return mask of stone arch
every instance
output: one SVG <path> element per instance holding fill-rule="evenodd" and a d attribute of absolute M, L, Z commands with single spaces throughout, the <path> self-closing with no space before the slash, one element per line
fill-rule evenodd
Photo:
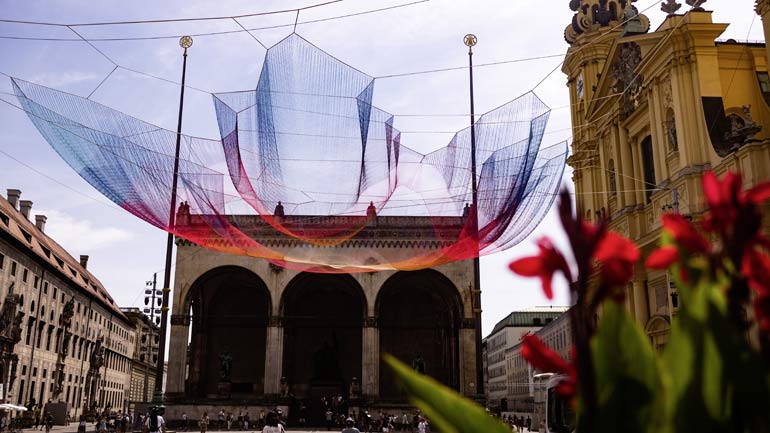
<path fill-rule="evenodd" d="M 264 394 L 264 369 L 266 353 L 266 331 L 272 307 L 271 295 L 264 281 L 252 271 L 238 266 L 223 266 L 209 270 L 198 277 L 187 292 L 184 304 L 185 311 L 190 313 L 192 327 L 190 344 L 189 371 L 185 391 L 189 397 L 202 398 L 215 398 L 226 397 L 246 399 L 253 398 Z"/>
<path fill-rule="evenodd" d="M 655 315 L 650 318 L 645 326 L 645 331 L 651 340 L 652 343 L 656 350 L 661 351 L 667 343 L 671 327 L 669 318 L 667 316 Z"/>
<path fill-rule="evenodd" d="M 309 412 L 320 413 L 313 405 L 320 401 L 320 396 L 337 395 L 347 395 L 353 378 L 362 378 L 362 330 L 367 312 L 367 300 L 364 290 L 355 278 L 347 274 L 330 274 L 300 273 L 288 283 L 281 296 L 279 309 L 283 324 L 283 375 L 291 386 L 291 391 L 297 398 L 306 400 Z"/>
<path fill-rule="evenodd" d="M 428 269 L 419 271 L 403 271 L 395 274 L 385 281 L 378 293 L 375 305 L 379 334 L 380 354 L 389 353 L 448 386 L 459 389 L 460 381 L 459 354 L 459 336 L 463 315 L 463 305 L 461 296 L 453 282 L 440 272 Z M 389 368 L 381 362 L 380 371 L 379 393 L 382 400 L 400 400 L 404 399 Z"/>

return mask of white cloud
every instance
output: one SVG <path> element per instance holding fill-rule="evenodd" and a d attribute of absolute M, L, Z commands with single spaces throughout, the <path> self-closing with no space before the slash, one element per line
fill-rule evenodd
<path fill-rule="evenodd" d="M 88 73 L 73 71 L 67 71 L 69 72 L 47 73 L 43 73 L 35 75 L 29 78 L 29 81 L 50 87 L 58 88 L 93 80 L 101 79 L 104 77 L 93 73 Z"/>
<path fill-rule="evenodd" d="M 42 214 L 48 217 L 45 232 L 74 256 L 85 254 L 131 240 L 134 236 L 128 231 L 117 227 L 103 226 L 86 219 L 79 219 L 60 211 L 54 210 L 35 211 L 35 214 Z"/>

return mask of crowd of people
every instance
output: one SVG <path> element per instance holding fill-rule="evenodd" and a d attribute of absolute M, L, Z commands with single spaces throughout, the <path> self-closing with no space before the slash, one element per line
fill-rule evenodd
<path fill-rule="evenodd" d="M 532 427 L 532 418 L 528 415 L 525 420 L 524 415 L 518 416 L 505 415 L 501 417 L 502 421 L 506 422 L 510 426 L 514 432 L 522 433 L 526 432 L 530 432 Z"/>

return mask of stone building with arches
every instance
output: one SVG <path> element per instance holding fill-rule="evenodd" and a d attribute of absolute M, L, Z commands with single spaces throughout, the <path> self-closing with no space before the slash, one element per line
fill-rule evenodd
<path fill-rule="evenodd" d="M 578 213 L 589 220 L 608 219 L 610 228 L 634 240 L 640 247 L 644 259 L 657 247 L 660 238 L 662 213 L 677 211 L 699 222 L 706 208 L 702 185 L 703 172 L 713 170 L 720 178 L 728 171 L 741 171 L 745 189 L 770 178 L 770 76 L 768 72 L 768 52 L 765 43 L 718 39 L 730 25 L 712 22 L 712 12 L 704 9 L 705 1 L 691 6 L 675 1 L 662 2 L 660 14 L 664 19 L 658 28 L 650 31 L 650 20 L 636 10 L 631 1 L 582 0 L 570 2 L 576 15 L 564 34 L 569 46 L 562 70 L 566 74 L 570 97 L 573 129 L 572 155 L 568 161 L 573 169 Z M 667 343 L 672 315 L 676 314 L 678 297 L 665 272 L 645 270 L 640 261 L 627 292 L 627 305 L 658 349 Z M 770 1 L 758 0 L 756 10 L 763 19 L 766 37 L 770 30 Z M 728 3 L 713 7 L 735 7 Z"/>
<path fill-rule="evenodd" d="M 406 404 L 406 399 L 379 355 L 391 354 L 467 396 L 476 396 L 476 319 L 478 311 L 472 301 L 473 261 L 462 261 L 422 270 L 408 271 L 387 271 L 344 274 L 302 272 L 277 266 L 265 260 L 212 251 L 183 240 L 178 240 L 166 392 L 168 419 L 180 419 L 183 411 L 195 418 L 205 411 L 209 413 L 249 411 L 253 420 L 259 410 L 284 405 L 291 412 L 301 403 L 308 407 L 309 417 L 322 414 L 315 406 L 323 396 L 342 395 L 357 407 L 374 408 Z M 434 235 L 435 218 L 376 216 L 369 226 L 352 239 L 333 246 L 314 245 L 277 233 L 257 240 L 280 251 L 295 248 L 355 249 L 362 254 L 394 253 L 418 250 L 430 252 L 449 245 Z M 463 226 L 463 218 L 445 217 L 444 226 L 459 233 Z M 334 225 L 336 217 L 323 217 L 324 224 Z"/>

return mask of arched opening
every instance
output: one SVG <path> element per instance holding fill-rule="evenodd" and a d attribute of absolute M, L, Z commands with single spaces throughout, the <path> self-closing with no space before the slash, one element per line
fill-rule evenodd
<path fill-rule="evenodd" d="M 352 378 L 361 378 L 362 366 L 362 329 L 366 308 L 366 300 L 362 289 L 351 275 L 321 274 L 303 273 L 294 278 L 286 288 L 281 303 L 281 309 L 284 319 L 284 342 L 283 375 L 287 380 L 291 391 L 298 399 L 308 399 L 312 404 L 324 396 L 347 395 Z M 315 413 L 312 407 L 308 406 L 309 410 Z"/>
<path fill-rule="evenodd" d="M 661 353 L 667 343 L 671 328 L 668 318 L 664 316 L 653 316 L 648 322 L 645 327 L 645 331 L 651 340 L 653 347 L 659 352 Z"/>
<path fill-rule="evenodd" d="M 616 175 L 615 164 L 613 159 L 609 159 L 608 164 L 608 180 L 610 191 L 611 198 L 617 196 L 617 186 Z"/>
<path fill-rule="evenodd" d="M 379 293 L 376 305 L 378 318 L 380 349 L 381 354 L 388 353 L 439 381 L 455 389 L 459 389 L 459 332 L 462 316 L 462 304 L 456 287 L 443 274 L 430 270 L 409 272 L 399 272 L 385 282 Z M 401 401 L 405 399 L 389 367 L 381 362 L 380 369 L 379 393 L 382 400 Z"/>
<path fill-rule="evenodd" d="M 641 143 L 642 157 L 642 164 L 644 179 L 644 186 L 646 198 L 648 203 L 651 201 L 651 197 L 656 189 L 655 159 L 653 151 L 653 144 L 651 136 L 647 136 Z"/>
<path fill-rule="evenodd" d="M 217 399 L 222 398 L 254 398 L 264 394 L 264 374 L 266 349 L 266 330 L 271 309 L 270 294 L 265 284 L 257 275 L 246 269 L 234 266 L 213 269 L 200 277 L 192 286 L 188 295 L 188 303 L 192 312 L 191 353 L 186 392 L 190 397 Z"/>

